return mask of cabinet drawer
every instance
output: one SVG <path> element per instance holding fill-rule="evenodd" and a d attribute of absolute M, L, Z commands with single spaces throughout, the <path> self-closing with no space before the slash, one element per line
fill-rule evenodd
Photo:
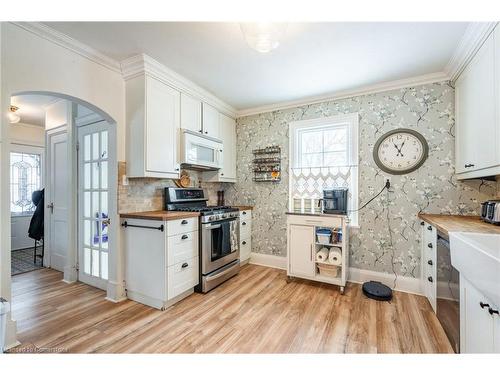
<path fill-rule="evenodd" d="M 198 257 L 196 257 L 179 263 L 169 267 L 167 271 L 168 275 L 168 299 L 172 299 L 182 293 L 187 291 L 192 288 L 198 284 L 199 276 Z"/>
<path fill-rule="evenodd" d="M 167 266 L 171 266 L 176 264 L 193 258 L 198 256 L 199 244 L 198 230 L 193 232 L 183 233 L 176 235 L 168 237 L 167 256 Z"/>
<path fill-rule="evenodd" d="M 240 261 L 245 261 L 249 259 L 250 258 L 251 248 L 251 241 L 248 239 L 241 239 L 240 242 Z"/>
<path fill-rule="evenodd" d="M 198 230 L 198 217 L 193 217 L 195 218 L 190 218 L 178 220 L 167 221 L 167 232 L 168 236 L 178 235 L 178 234 L 196 231 Z"/>
<path fill-rule="evenodd" d="M 310 215 L 295 215 L 287 215 L 287 220 L 288 224 L 297 225 L 314 226 L 337 227 L 342 227 L 342 219 L 339 217 L 330 216 Z"/>
<path fill-rule="evenodd" d="M 247 239 L 251 237 L 251 221 L 247 220 L 242 218 L 241 220 L 240 218 L 240 239 Z"/>

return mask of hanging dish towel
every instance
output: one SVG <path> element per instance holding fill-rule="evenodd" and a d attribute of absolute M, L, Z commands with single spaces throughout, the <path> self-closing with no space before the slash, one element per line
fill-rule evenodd
<path fill-rule="evenodd" d="M 322 247 L 317 253 L 316 256 L 316 260 L 320 262 L 327 262 L 328 260 L 329 252 L 327 248 L 326 247 Z"/>
<path fill-rule="evenodd" d="M 342 265 L 342 254 L 340 249 L 336 248 L 331 248 L 333 249 L 330 249 L 328 257 L 328 262 L 333 265 L 340 266 Z"/>

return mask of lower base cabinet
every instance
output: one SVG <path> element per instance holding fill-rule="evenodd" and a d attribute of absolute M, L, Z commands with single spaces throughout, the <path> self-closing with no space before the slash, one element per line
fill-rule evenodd
<path fill-rule="evenodd" d="M 251 250 L 251 236 L 252 218 L 252 214 L 251 210 L 244 210 L 240 212 L 240 263 L 245 263 L 250 260 Z"/>
<path fill-rule="evenodd" d="M 125 278 L 127 297 L 132 300 L 160 309 L 166 308 L 193 293 L 194 287 L 199 283 L 198 232 L 198 218 L 190 218 L 186 219 L 166 221 L 135 219 L 122 220 L 122 224 L 127 222 L 127 226 L 123 227 L 125 244 Z"/>
<path fill-rule="evenodd" d="M 488 299 L 465 278 L 461 275 L 460 280 L 460 301 L 461 305 L 460 308 L 461 322 L 460 326 L 461 342 L 461 353 L 500 353 L 500 317 L 498 313 L 498 306 L 492 305 Z"/>

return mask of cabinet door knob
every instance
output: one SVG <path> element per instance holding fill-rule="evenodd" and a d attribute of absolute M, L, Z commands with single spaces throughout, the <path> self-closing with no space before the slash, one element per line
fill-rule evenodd
<path fill-rule="evenodd" d="M 426 225 L 424 224 L 426 223 L 422 221 L 420 224 L 422 226 Z"/>
<path fill-rule="evenodd" d="M 243 211 L 242 214 L 245 215 L 247 214 L 246 211 Z"/>
<path fill-rule="evenodd" d="M 181 239 L 183 240 L 188 239 L 189 236 L 185 234 L 183 235 L 182 235 Z"/>
<path fill-rule="evenodd" d="M 481 302 L 479 303 L 481 308 L 484 309 L 485 307 L 489 307 L 491 305 Z"/>
<path fill-rule="evenodd" d="M 187 220 L 183 220 L 182 219 L 181 224 L 184 225 L 188 224 L 188 221 Z"/>
<path fill-rule="evenodd" d="M 201 133 L 203 133 L 203 131 L 201 130 L 198 131 Z"/>
<path fill-rule="evenodd" d="M 432 260 L 428 260 L 427 264 L 428 262 L 428 265 L 433 265 L 433 264 Z"/>
<path fill-rule="evenodd" d="M 224 173 L 221 173 L 221 176 L 224 176 Z"/>
<path fill-rule="evenodd" d="M 246 241 L 244 241 L 243 240 L 242 245 L 246 245 Z"/>
<path fill-rule="evenodd" d="M 428 245 L 428 248 L 433 248 L 433 247 L 432 243 L 428 243 L 427 247 Z"/>
<path fill-rule="evenodd" d="M 183 263 L 181 267 L 184 268 L 188 267 L 188 263 Z"/>
<path fill-rule="evenodd" d="M 205 134 L 208 134 L 207 130 L 206 132 L 205 130 Z"/>
<path fill-rule="evenodd" d="M 496 310 L 490 307 L 488 310 L 488 311 L 490 314 L 491 315 L 495 314 L 500 315 L 498 310 Z"/>
<path fill-rule="evenodd" d="M 476 165 L 472 164 L 465 164 L 464 167 L 467 168 L 473 167 Z"/>
<path fill-rule="evenodd" d="M 430 231 L 432 231 L 432 226 L 430 225 L 426 228 Z"/>
<path fill-rule="evenodd" d="M 428 280 L 429 282 L 433 282 L 433 278 L 430 276 L 429 275 Z"/>
<path fill-rule="evenodd" d="M 246 222 L 242 222 L 242 225 L 246 225 Z"/>

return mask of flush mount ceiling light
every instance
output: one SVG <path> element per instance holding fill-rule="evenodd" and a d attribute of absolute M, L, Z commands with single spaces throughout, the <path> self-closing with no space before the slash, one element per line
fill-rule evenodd
<path fill-rule="evenodd" d="M 281 39 L 286 31 L 287 23 L 241 23 L 240 27 L 246 41 L 250 47 L 261 53 L 266 53 L 278 47 Z"/>
<path fill-rule="evenodd" d="M 10 111 L 8 115 L 10 123 L 18 123 L 20 120 L 21 119 L 19 115 L 15 113 L 15 112 L 19 110 L 19 108 L 15 106 L 11 105 L 10 107 Z"/>

